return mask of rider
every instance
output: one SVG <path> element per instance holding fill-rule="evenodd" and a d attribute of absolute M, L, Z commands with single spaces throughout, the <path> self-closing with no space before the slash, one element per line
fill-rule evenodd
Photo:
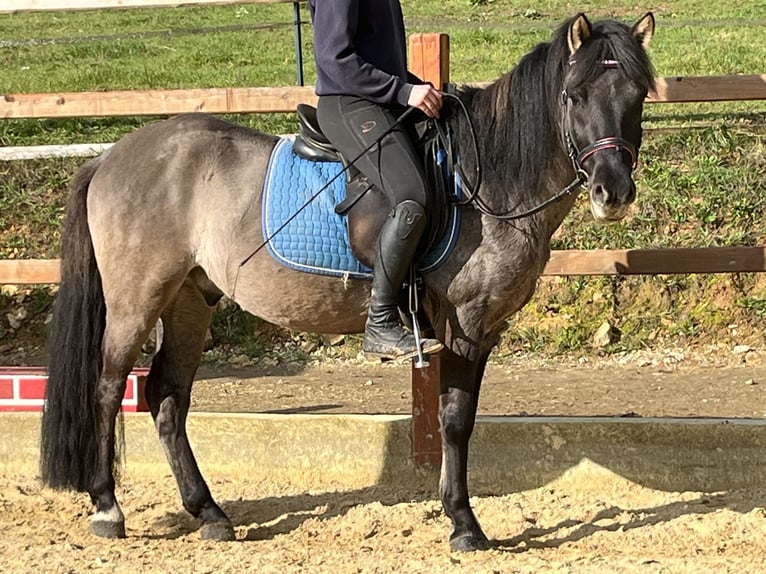
<path fill-rule="evenodd" d="M 317 72 L 316 91 L 318 97 L 317 116 L 321 129 L 347 159 L 356 158 L 394 124 L 408 106 L 419 109 L 429 117 L 438 117 L 442 104 L 442 94 L 431 85 L 420 80 L 407 70 L 406 38 L 400 0 L 308 0 L 314 33 L 314 54 Z M 414 146 L 412 119 L 399 124 L 376 146 L 358 160 L 355 165 L 374 184 L 392 198 L 394 206 L 380 231 L 373 271 L 372 287 L 363 347 L 365 354 L 386 359 L 414 358 L 418 351 L 415 336 L 402 327 L 399 320 L 398 301 L 402 285 L 425 227 L 426 180 L 423 167 Z M 421 339 L 421 349 L 425 354 L 441 350 L 442 344 L 434 339 Z"/>

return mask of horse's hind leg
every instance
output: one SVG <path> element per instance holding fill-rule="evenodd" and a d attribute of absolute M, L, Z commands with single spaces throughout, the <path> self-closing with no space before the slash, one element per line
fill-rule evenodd
<path fill-rule="evenodd" d="M 178 485 L 184 508 L 194 516 L 201 520 L 201 535 L 203 539 L 234 540 L 234 531 L 231 521 L 215 502 L 199 469 L 188 440 L 186 429 L 186 419 L 190 404 L 191 389 L 196 371 L 200 362 L 206 331 L 211 319 L 214 304 L 221 295 L 198 268 L 191 273 L 177 293 L 174 299 L 165 309 L 162 314 L 164 334 L 162 343 L 152 363 L 146 386 L 146 397 L 167 458 Z"/>
<path fill-rule="evenodd" d="M 115 458 L 115 437 L 116 419 L 125 389 L 126 379 L 131 367 L 124 368 L 111 363 L 105 358 L 104 365 L 98 385 L 99 390 L 98 411 L 99 428 L 97 446 L 99 453 L 98 459 L 100 462 L 94 470 L 94 478 L 89 493 L 96 511 L 92 517 L 92 530 L 94 534 L 107 538 L 125 538 L 125 525 L 124 516 L 117 500 L 115 492 L 115 481 L 113 471 L 113 462 Z"/>
<path fill-rule="evenodd" d="M 114 285 L 105 279 L 104 284 L 107 309 L 103 343 L 103 362 L 98 384 L 97 408 L 99 425 L 97 447 L 99 451 L 97 467 L 93 471 L 94 478 L 88 491 L 96 510 L 92 518 L 92 529 L 95 534 L 103 537 L 112 538 L 125 536 L 124 516 L 116 499 L 113 466 L 115 458 L 115 435 L 116 419 L 125 390 L 126 380 L 152 327 L 156 323 L 164 299 L 170 297 L 179 281 L 169 281 L 163 288 L 156 291 L 162 295 L 156 298 L 144 298 L 135 293 L 132 297 L 118 296 L 119 290 Z M 105 274 L 104 278 L 115 276 Z M 123 273 L 119 278 L 125 280 Z"/>

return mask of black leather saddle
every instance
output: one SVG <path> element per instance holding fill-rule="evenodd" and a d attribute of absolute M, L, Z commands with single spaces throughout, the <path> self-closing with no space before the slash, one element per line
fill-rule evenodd
<path fill-rule="evenodd" d="M 315 107 L 302 103 L 297 106 L 297 114 L 299 122 L 299 131 L 293 143 L 293 150 L 300 156 L 306 159 L 314 161 L 341 161 L 341 157 L 338 151 L 323 133 L 317 120 L 317 111 Z"/>
<path fill-rule="evenodd" d="M 341 154 L 323 133 L 318 122 L 316 108 L 311 105 L 300 103 L 296 110 L 299 122 L 299 131 L 293 142 L 293 151 L 299 156 L 311 161 L 326 161 L 339 162 L 343 163 L 347 184 L 351 182 L 362 175 L 357 168 L 349 164 L 345 157 Z M 343 210 L 351 207 L 343 205 Z"/>

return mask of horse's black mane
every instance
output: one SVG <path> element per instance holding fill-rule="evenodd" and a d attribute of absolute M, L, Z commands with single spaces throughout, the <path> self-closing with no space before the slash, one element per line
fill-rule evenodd
<path fill-rule="evenodd" d="M 480 135 L 483 170 L 487 176 L 493 172 L 503 180 L 515 182 L 517 190 L 537 190 L 555 149 L 561 144 L 562 136 L 557 129 L 564 75 L 571 64 L 567 38 L 570 19 L 556 31 L 552 40 L 538 45 L 521 59 L 515 68 L 485 89 L 469 87 L 460 91 L 459 96 L 470 110 L 476 132 Z M 654 87 L 654 75 L 648 56 L 633 36 L 628 26 L 617 21 L 599 21 L 592 24 L 591 38 L 576 52 L 576 62 L 571 65 L 570 84 L 574 86 L 591 81 L 605 70 L 599 63 L 605 60 L 619 61 L 619 69 L 639 86 L 647 90 Z M 458 129 L 461 149 L 469 149 L 467 129 Z"/>

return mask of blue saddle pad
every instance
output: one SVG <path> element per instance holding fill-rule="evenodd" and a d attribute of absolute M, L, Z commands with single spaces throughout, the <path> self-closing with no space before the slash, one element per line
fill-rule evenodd
<path fill-rule="evenodd" d="M 345 198 L 346 180 L 339 162 L 318 162 L 306 160 L 292 151 L 293 136 L 281 137 L 271 154 L 264 187 L 263 202 L 263 231 L 269 253 L 279 262 L 292 269 L 325 275 L 371 279 L 372 271 L 358 260 L 351 252 L 346 217 L 335 213 L 335 206 Z M 454 245 L 459 227 L 459 210 L 453 206 L 447 231 L 437 246 L 417 264 L 421 271 L 432 271 L 445 260 Z"/>

